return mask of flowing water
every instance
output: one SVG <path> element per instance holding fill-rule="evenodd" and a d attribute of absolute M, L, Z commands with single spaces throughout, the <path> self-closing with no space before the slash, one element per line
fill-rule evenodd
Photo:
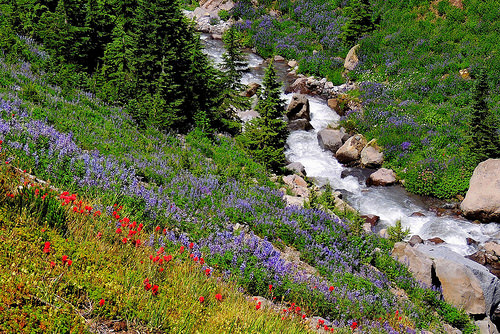
<path fill-rule="evenodd" d="M 449 248 L 461 254 L 466 255 L 475 252 L 477 246 L 467 245 L 466 238 L 471 238 L 481 243 L 493 240 L 500 243 L 500 224 L 476 224 L 461 217 L 447 216 L 438 216 L 435 212 L 430 210 L 431 205 L 443 205 L 443 202 L 434 202 L 430 199 L 409 194 L 401 186 L 381 187 L 366 187 L 365 182 L 368 171 L 357 168 L 346 168 L 337 161 L 331 152 L 322 150 L 318 143 L 317 133 L 331 124 L 338 122 L 339 117 L 321 98 L 309 96 L 311 115 L 311 123 L 315 130 L 308 131 L 295 131 L 290 134 L 287 141 L 286 156 L 289 161 L 302 163 L 309 178 L 313 179 L 316 184 L 320 186 L 328 184 L 334 189 L 339 190 L 344 194 L 344 199 L 362 214 L 373 214 L 380 217 L 379 229 L 396 224 L 396 220 L 401 220 L 403 227 L 410 229 L 411 234 L 418 234 L 424 239 L 438 237 L 444 240 Z M 265 67 L 264 60 L 248 50 L 246 53 L 249 65 L 249 69 L 242 78 L 242 83 L 261 82 Z M 209 35 L 203 34 L 202 39 L 205 46 L 205 51 L 216 64 L 221 64 L 224 50 L 222 42 L 218 40 L 212 40 Z M 276 63 L 277 73 L 286 81 L 286 66 L 282 63 Z M 292 94 L 283 94 L 283 98 L 290 102 Z M 423 216 L 415 216 L 416 211 Z"/>

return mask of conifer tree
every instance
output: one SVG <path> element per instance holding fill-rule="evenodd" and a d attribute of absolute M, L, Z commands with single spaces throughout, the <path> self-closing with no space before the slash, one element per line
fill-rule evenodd
<path fill-rule="evenodd" d="M 494 116 L 489 109 L 486 100 L 488 93 L 488 86 L 486 74 L 484 70 L 480 70 L 473 88 L 473 96 L 472 115 L 469 128 L 470 149 L 477 163 L 488 159 L 489 158 L 496 158 L 500 157 L 500 137 L 498 131 L 497 133 L 498 126 Z"/>
<path fill-rule="evenodd" d="M 239 138 L 240 141 L 247 149 L 254 158 L 264 164 L 270 169 L 277 171 L 282 168 L 285 161 L 284 152 L 284 148 L 288 132 L 286 122 L 282 119 L 285 111 L 284 102 L 281 98 L 281 85 L 278 80 L 272 60 L 266 70 L 263 82 L 264 90 L 260 92 L 259 101 L 256 110 L 260 113 L 260 117 L 254 119 L 245 125 L 245 131 Z"/>
<path fill-rule="evenodd" d="M 343 31 L 341 35 L 341 39 L 346 45 L 350 46 L 356 42 L 362 35 L 373 30 L 374 28 L 374 23 L 372 20 L 372 13 L 369 0 L 353 0 L 351 6 L 345 8 L 345 12 L 349 15 L 350 19 L 343 27 Z"/>
<path fill-rule="evenodd" d="M 237 110 L 244 110 L 250 108 L 250 102 L 248 98 L 241 93 L 244 87 L 241 81 L 242 76 L 248 65 L 245 58 L 238 45 L 235 28 L 231 27 L 226 33 L 223 38 L 225 43 L 226 50 L 223 56 L 223 62 L 221 66 L 223 71 L 219 78 L 219 85 L 221 93 L 219 97 L 219 110 L 222 117 L 223 129 L 228 132 L 234 135 L 241 131 L 241 124 L 236 115 Z"/>
<path fill-rule="evenodd" d="M 226 49 L 223 55 L 223 62 L 221 67 L 225 72 L 229 87 L 230 88 L 236 90 L 240 90 L 242 87 L 241 80 L 243 71 L 245 71 L 248 65 L 243 54 L 239 48 L 236 38 L 236 31 L 234 27 L 230 27 L 224 37 L 225 47 Z"/>

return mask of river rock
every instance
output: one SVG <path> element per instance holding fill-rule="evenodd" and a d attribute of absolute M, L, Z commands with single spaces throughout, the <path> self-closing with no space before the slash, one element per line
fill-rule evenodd
<path fill-rule="evenodd" d="M 340 130 L 330 129 L 326 128 L 318 132 L 317 136 L 318 142 L 320 146 L 323 150 L 328 150 L 334 153 L 342 146 L 343 142 L 344 133 Z"/>
<path fill-rule="evenodd" d="M 425 217 L 425 214 L 424 214 L 420 212 L 414 212 L 409 216 L 412 217 Z"/>
<path fill-rule="evenodd" d="M 487 261 L 485 252 L 481 251 L 478 251 L 473 254 L 467 256 L 467 258 L 468 258 L 484 266 L 486 264 L 486 260 Z"/>
<path fill-rule="evenodd" d="M 299 162 L 293 162 L 284 167 L 288 170 L 299 174 L 306 175 L 306 171 L 304 166 Z"/>
<path fill-rule="evenodd" d="M 476 167 L 470 180 L 470 186 L 465 198 L 462 202 L 460 207 L 466 217 L 470 219 L 477 219 L 484 222 L 496 221 L 500 223 L 500 159 L 489 159 L 482 162 Z"/>
<path fill-rule="evenodd" d="M 342 163 L 346 163 L 353 162 L 359 159 L 362 149 L 366 146 L 367 142 L 364 136 L 360 134 L 356 134 L 350 138 L 337 150 L 336 155 L 337 160 Z"/>
<path fill-rule="evenodd" d="M 305 198 L 303 197 L 294 196 L 288 195 L 284 195 L 284 197 L 283 197 L 286 203 L 286 206 L 293 206 L 304 207 Z"/>
<path fill-rule="evenodd" d="M 364 219 L 366 223 L 370 224 L 371 227 L 373 227 L 377 225 L 380 219 L 380 217 L 376 215 L 370 214 L 366 214 L 368 215 L 361 215 L 360 218 Z"/>
<path fill-rule="evenodd" d="M 467 237 L 466 240 L 467 245 L 477 245 L 478 243 L 477 241 L 469 237 Z"/>
<path fill-rule="evenodd" d="M 434 237 L 434 238 L 427 239 L 426 241 L 437 245 L 437 244 L 441 244 L 446 242 L 442 239 L 438 237 Z"/>
<path fill-rule="evenodd" d="M 310 108 L 309 101 L 305 95 L 301 94 L 294 94 L 292 98 L 290 103 L 287 108 L 286 115 L 289 120 L 304 119 L 310 121 Z"/>
<path fill-rule="evenodd" d="M 376 168 L 381 166 L 384 160 L 384 157 L 379 146 L 377 144 L 375 139 L 372 139 L 363 149 L 360 156 L 361 158 L 361 166 L 368 168 Z"/>
<path fill-rule="evenodd" d="M 463 308 L 468 314 L 485 314 L 486 312 L 485 297 L 479 281 L 467 267 L 443 258 L 439 258 L 435 260 L 435 266 L 436 274 L 441 284 L 444 299 L 457 307 Z"/>
<path fill-rule="evenodd" d="M 296 60 L 291 60 L 289 61 L 288 61 L 287 65 L 292 68 L 296 68 L 294 67 L 298 66 L 298 64 Z"/>
<path fill-rule="evenodd" d="M 340 116 L 344 116 L 344 111 L 341 106 L 338 99 L 336 98 L 329 98 L 327 102 L 328 106 L 332 109 Z"/>
<path fill-rule="evenodd" d="M 233 8 L 235 4 L 232 0 L 201 0 L 200 3 L 201 7 L 210 11 L 214 11 L 225 10 L 229 11 Z"/>
<path fill-rule="evenodd" d="M 283 177 L 283 182 L 291 188 L 292 193 L 293 193 L 298 196 L 307 198 L 309 196 L 310 192 L 304 179 L 298 175 L 288 175 Z"/>
<path fill-rule="evenodd" d="M 240 95 L 248 97 L 251 97 L 255 95 L 261 86 L 260 84 L 254 82 L 247 84 L 247 87 Z"/>
<path fill-rule="evenodd" d="M 415 248 L 430 258 L 434 260 L 436 275 L 442 287 L 444 299 L 458 307 L 464 307 L 469 314 L 479 315 L 484 314 L 490 316 L 500 302 L 500 280 L 492 274 L 483 266 L 452 251 L 445 246 L 441 245 L 435 245 L 419 244 Z"/>
<path fill-rule="evenodd" d="M 418 244 L 420 244 L 424 242 L 422 238 L 418 235 L 414 235 L 409 239 L 408 244 L 413 247 L 414 246 Z"/>
<path fill-rule="evenodd" d="M 287 127 L 288 131 L 291 132 L 301 130 L 308 131 L 314 128 L 312 126 L 310 123 L 307 119 L 297 119 L 288 122 Z"/>
<path fill-rule="evenodd" d="M 396 174 L 390 169 L 382 168 L 373 173 L 367 178 L 366 183 L 369 186 L 387 186 L 395 184 L 397 180 L 396 178 Z"/>
<path fill-rule="evenodd" d="M 358 44 L 351 48 L 348 53 L 345 59 L 344 64 L 344 68 L 349 71 L 350 71 L 354 70 L 357 66 L 359 62 L 358 56 L 357 55 L 357 51 L 360 47 L 360 45 Z"/>
<path fill-rule="evenodd" d="M 278 62 L 282 62 L 285 61 L 285 58 L 279 55 L 275 55 L 274 57 L 274 61 Z"/>
<path fill-rule="evenodd" d="M 484 318 L 486 319 L 481 320 L 477 320 L 475 323 L 476 325 L 479 329 L 479 333 L 482 334 L 499 334 L 499 332 L 497 328 L 494 323 L 493 323 L 489 317 Z"/>
<path fill-rule="evenodd" d="M 500 244 L 499 244 L 495 242 L 491 241 L 486 243 L 483 245 L 484 250 L 488 253 L 495 254 L 495 255 L 500 257 Z"/>
<path fill-rule="evenodd" d="M 308 95 L 312 93 L 311 91 L 307 86 L 307 78 L 303 77 L 298 77 L 291 85 L 290 84 L 286 90 L 286 93 L 292 93 L 294 92 L 302 94 L 308 94 Z"/>
<path fill-rule="evenodd" d="M 396 259 L 399 262 L 405 264 L 412 273 L 417 280 L 423 282 L 426 286 L 431 287 L 432 285 L 432 277 L 431 275 L 433 263 L 427 256 L 414 248 L 413 248 L 408 244 L 403 242 L 399 242 L 394 245 L 392 252 L 392 257 Z"/>

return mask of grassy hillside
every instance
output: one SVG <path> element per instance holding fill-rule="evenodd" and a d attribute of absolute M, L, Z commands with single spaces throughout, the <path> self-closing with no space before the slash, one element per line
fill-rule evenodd
<path fill-rule="evenodd" d="M 464 193 L 468 187 L 468 180 L 477 162 L 472 153 L 470 124 L 472 99 L 471 92 L 475 76 L 480 68 L 486 69 L 490 91 L 487 101 L 496 121 L 500 121 L 499 77 L 500 67 L 499 46 L 497 42 L 500 21 L 499 2 L 494 0 L 432 1 L 339 1 L 300 0 L 272 2 L 262 0 L 257 8 L 248 1 L 239 1 L 232 14 L 241 20 L 238 24 L 245 42 L 256 47 L 258 52 L 265 56 L 276 54 L 299 60 L 300 72 L 327 78 L 337 84 L 342 84 L 343 58 L 354 44 L 360 43 L 359 55 L 360 65 L 346 76 L 359 83 L 359 90 L 351 92 L 347 98 L 362 101 L 364 112 L 347 115 L 344 120 L 344 126 L 363 133 L 369 138 L 376 138 L 385 149 L 386 165 L 396 170 L 408 189 L 415 193 L 447 198 Z M 355 37 L 346 41 L 346 36 L 352 36 L 353 17 L 359 19 L 361 3 L 369 3 L 366 23 L 354 31 Z"/>
<path fill-rule="evenodd" d="M 207 137 L 199 129 L 182 136 L 141 128 L 120 108 L 106 104 L 89 93 L 67 86 L 54 86 L 45 49 L 28 38 L 10 34 L 14 47 L 3 51 L 0 61 L 0 212 L 2 247 L 0 259 L 3 269 L 1 316 L 7 332 L 50 330 L 65 332 L 90 330 L 95 324 L 122 324 L 152 332 L 291 332 L 304 330 L 303 321 L 320 315 L 330 322 L 313 324 L 348 332 L 356 328 L 364 332 L 416 332 L 420 329 L 442 330 L 444 323 L 449 323 L 467 333 L 475 331 L 472 322 L 465 314 L 442 301 L 439 292 L 421 287 L 405 268 L 389 257 L 392 242 L 361 232 L 359 220 L 347 220 L 320 209 L 286 207 L 276 183 L 270 181 L 264 168 L 250 159 L 228 136 Z M 280 304 L 279 314 L 261 312 L 254 302 L 247 303 L 242 295 L 259 295 Z M 284 259 L 284 253 L 289 248 L 300 251 L 300 259 L 314 268 L 315 275 Z M 317 197 L 311 206 L 328 208 L 331 197 L 326 193 Z M 394 288 L 404 289 L 409 299 L 399 299 L 393 294 Z M 27 179 L 27 173 L 49 183 L 45 185 Z M 10 26 L 0 18 L 1 32 L 7 34 Z M 222 301 L 215 298 L 220 293 Z"/>

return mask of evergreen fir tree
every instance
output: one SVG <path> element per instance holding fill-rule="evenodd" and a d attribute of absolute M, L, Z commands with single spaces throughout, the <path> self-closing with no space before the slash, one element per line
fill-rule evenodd
<path fill-rule="evenodd" d="M 257 160 L 264 164 L 269 168 L 276 171 L 283 167 L 285 161 L 284 152 L 284 148 L 288 132 L 286 122 L 282 119 L 285 111 L 284 102 L 281 98 L 281 86 L 278 80 L 272 60 L 266 71 L 263 83 L 264 89 L 259 95 L 259 101 L 256 110 L 260 113 L 260 117 L 254 119 L 245 125 L 245 131 L 239 138 L 242 145 L 248 149 L 250 153 Z"/>
<path fill-rule="evenodd" d="M 488 159 L 489 158 L 500 158 L 500 136 L 497 130 L 498 126 L 494 116 L 489 109 L 486 100 L 488 93 L 488 86 L 486 74 L 484 70 L 480 70 L 473 88 L 473 96 L 472 115 L 469 130 L 470 149 L 477 163 Z"/>
<path fill-rule="evenodd" d="M 344 43 L 349 46 L 353 45 L 362 35 L 373 30 L 374 28 L 374 23 L 372 20 L 372 13 L 370 5 L 369 0 L 353 0 L 351 6 L 345 8 L 345 12 L 349 15 L 350 19 L 343 27 L 343 31 L 341 35 L 341 38 Z"/>
<path fill-rule="evenodd" d="M 222 129 L 234 135 L 241 131 L 241 124 L 236 114 L 237 110 L 244 110 L 250 108 L 250 102 L 248 98 L 241 93 L 245 86 L 241 82 L 242 76 L 248 65 L 245 58 L 238 45 L 235 28 L 231 27 L 225 34 L 224 39 L 226 50 L 223 56 L 223 62 L 221 66 L 223 72 L 219 77 L 220 94 L 218 103 L 223 125 Z"/>
<path fill-rule="evenodd" d="M 242 87 L 241 80 L 243 72 L 245 71 L 248 65 L 243 54 L 239 48 L 236 38 L 236 31 L 234 27 L 230 27 L 224 37 L 225 46 L 226 50 L 223 55 L 223 59 L 222 68 L 225 72 L 229 87 L 230 88 L 236 90 L 241 90 Z"/>

